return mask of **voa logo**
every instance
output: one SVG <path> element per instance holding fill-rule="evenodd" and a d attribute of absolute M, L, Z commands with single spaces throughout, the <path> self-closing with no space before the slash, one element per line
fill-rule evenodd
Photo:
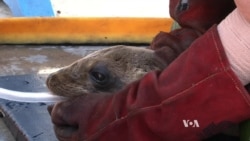
<path fill-rule="evenodd" d="M 197 120 L 183 120 L 184 127 L 187 127 L 185 128 L 190 127 L 199 127 L 199 124 Z"/>

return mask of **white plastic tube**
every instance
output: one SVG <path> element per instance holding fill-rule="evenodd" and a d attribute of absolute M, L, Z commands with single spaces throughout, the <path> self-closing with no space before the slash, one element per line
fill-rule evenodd
<path fill-rule="evenodd" d="M 0 88 L 0 99 L 11 100 L 9 101 L 24 102 L 34 103 L 41 102 L 57 102 L 65 100 L 66 98 L 64 97 L 53 95 L 49 93 L 43 92 L 23 92 L 10 90 L 2 88 Z"/>

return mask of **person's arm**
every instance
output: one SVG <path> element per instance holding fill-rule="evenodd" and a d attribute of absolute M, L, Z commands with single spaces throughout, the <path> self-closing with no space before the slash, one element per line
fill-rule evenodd
<path fill-rule="evenodd" d="M 249 16 L 250 11 L 249 6 L 250 8 L 250 4 L 248 0 L 234 0 L 236 4 L 238 9 L 239 9 L 240 13 L 249 24 L 250 22 L 250 14 Z"/>
<path fill-rule="evenodd" d="M 140 141 L 164 140 L 179 141 L 184 139 L 188 141 L 196 141 L 208 138 L 212 136 L 223 132 L 229 128 L 237 125 L 242 121 L 250 117 L 250 97 L 244 87 L 231 69 L 215 26 L 214 27 L 192 44 L 192 46 L 173 62 L 166 69 L 161 72 L 151 72 L 139 81 L 137 81 L 118 93 L 112 95 L 92 94 L 75 98 L 67 101 L 56 104 L 54 107 L 50 107 L 51 118 L 55 126 L 55 132 L 58 138 L 63 141 L 74 140 L 86 140 L 90 141 L 94 140 L 105 141 L 109 140 L 132 141 Z"/>
<path fill-rule="evenodd" d="M 140 140 L 146 141 L 149 140 L 165 140 L 178 141 L 183 139 L 192 141 L 204 139 L 220 133 L 233 126 L 250 117 L 250 97 L 241 82 L 249 83 L 244 80 L 245 76 L 241 78 L 236 69 L 231 68 L 234 61 L 227 60 L 228 55 L 228 51 L 224 52 L 224 48 L 220 40 L 223 32 L 217 33 L 216 27 L 214 27 L 200 38 L 193 43 L 190 48 L 174 61 L 168 68 L 161 72 L 152 72 L 148 74 L 142 79 L 130 85 L 122 91 L 113 95 L 90 94 L 59 103 L 54 106 L 49 108 L 51 114 L 52 120 L 55 125 L 55 130 L 57 137 L 61 140 L 121 140 L 127 141 Z M 234 53 L 238 53 L 237 49 Z"/>
<path fill-rule="evenodd" d="M 250 18 L 249 14 L 250 12 L 250 8 L 247 9 L 248 13 L 245 17 L 240 10 L 242 9 L 244 11 L 245 7 L 244 7 L 240 9 L 239 8 L 235 9 L 228 17 L 219 24 L 218 29 L 221 40 L 230 63 L 233 70 L 241 81 L 243 85 L 245 85 L 249 83 L 250 77 L 250 46 Z M 250 7 L 250 5 L 249 2 L 245 4 L 249 6 L 247 7 Z M 245 2 L 245 0 L 239 0 L 237 1 L 241 1 Z M 249 22 L 248 23 L 247 18 L 249 18 Z"/>

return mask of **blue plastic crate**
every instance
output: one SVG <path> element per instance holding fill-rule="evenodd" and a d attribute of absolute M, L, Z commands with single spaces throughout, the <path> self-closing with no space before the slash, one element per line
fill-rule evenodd
<path fill-rule="evenodd" d="M 8 5 L 12 12 L 13 16 L 20 17 L 50 17 L 54 16 L 53 8 L 51 4 L 50 0 L 4 0 L 4 2 Z"/>

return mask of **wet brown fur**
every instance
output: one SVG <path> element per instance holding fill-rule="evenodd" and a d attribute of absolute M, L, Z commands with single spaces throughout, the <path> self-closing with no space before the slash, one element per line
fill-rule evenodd
<path fill-rule="evenodd" d="M 121 89 L 128 84 L 139 79 L 149 72 L 153 70 L 161 70 L 165 68 L 166 64 L 154 54 L 154 51 L 145 48 L 139 47 L 124 46 L 120 45 L 99 50 L 88 55 L 66 67 L 56 72 L 51 74 L 47 79 L 47 86 L 50 90 L 54 94 L 68 97 L 92 93 L 112 93 L 117 91 Z M 100 87 L 96 86 L 90 76 L 93 68 L 101 71 L 104 70 L 106 74 L 110 76 L 109 84 L 104 87 Z"/>

